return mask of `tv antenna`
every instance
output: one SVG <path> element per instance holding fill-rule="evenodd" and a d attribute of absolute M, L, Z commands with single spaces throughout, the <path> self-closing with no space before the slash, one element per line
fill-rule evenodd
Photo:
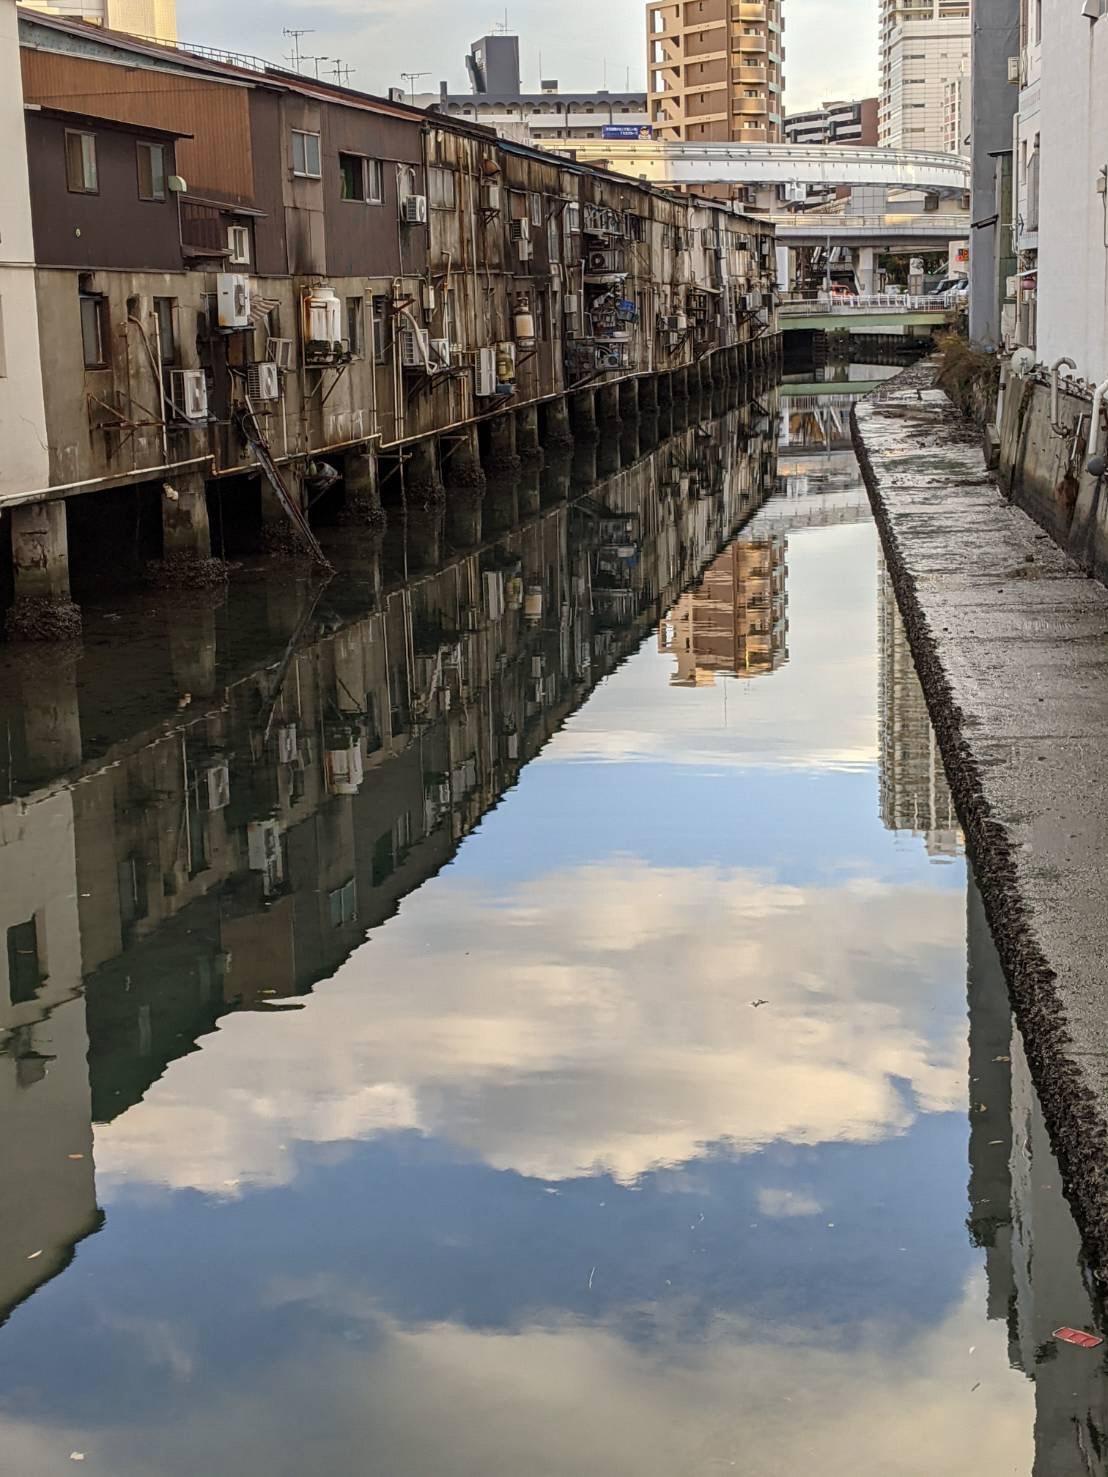
<path fill-rule="evenodd" d="M 291 39 L 293 44 L 292 55 L 294 70 L 298 72 L 301 70 L 301 60 L 300 41 L 305 35 L 314 33 L 313 29 L 297 29 L 283 28 L 283 36 Z"/>
<path fill-rule="evenodd" d="M 332 59 L 324 55 L 315 56 L 304 54 L 303 61 L 314 63 L 316 81 L 320 79 L 320 63 L 325 62 Z"/>
<path fill-rule="evenodd" d="M 400 74 L 402 79 L 410 83 L 408 90 L 409 99 L 414 99 L 415 93 L 414 82 L 424 77 L 431 76 L 430 72 L 424 71 L 422 72 L 404 72 Z"/>
<path fill-rule="evenodd" d="M 338 84 L 345 87 L 349 85 L 349 78 L 357 69 L 336 60 L 332 70 L 332 72 Z"/>
<path fill-rule="evenodd" d="M 503 21 L 496 22 L 494 26 L 494 34 L 510 34 L 509 17 L 509 13 L 507 8 L 505 8 Z"/>

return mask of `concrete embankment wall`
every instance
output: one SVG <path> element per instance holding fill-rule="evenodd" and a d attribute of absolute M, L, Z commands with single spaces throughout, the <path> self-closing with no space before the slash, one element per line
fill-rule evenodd
<path fill-rule="evenodd" d="M 1092 477 L 1085 469 L 1090 452 L 1091 393 L 1084 388 L 1058 391 L 1057 420 L 1053 420 L 1049 380 L 1042 374 L 1023 378 L 1012 376 L 1000 396 L 999 417 L 995 385 L 981 375 L 959 384 L 943 382 L 956 406 L 983 428 L 994 423 L 999 436 L 998 486 L 1016 506 L 1029 514 L 1082 569 L 1108 584 L 1108 479 Z"/>
<path fill-rule="evenodd" d="M 934 385 L 935 366 L 923 364 L 855 408 L 854 437 L 895 591 L 931 714 L 1046 1118 L 1091 1265 L 1104 1285 L 1108 1278 L 1108 921 L 1103 905 L 1108 816 L 1102 780 L 1108 761 L 1108 590 L 1082 574 L 1033 520 L 999 493 L 986 467 L 976 432 Z M 1048 465 L 1054 450 L 1027 431 L 1022 465 Z M 1024 426 L 1037 397 L 1030 389 L 1024 403 Z"/>

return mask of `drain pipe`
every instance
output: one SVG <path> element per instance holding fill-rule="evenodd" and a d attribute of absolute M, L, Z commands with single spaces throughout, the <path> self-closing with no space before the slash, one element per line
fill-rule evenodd
<path fill-rule="evenodd" d="M 1064 434 L 1066 428 L 1059 427 L 1059 371 L 1063 366 L 1068 367 L 1071 371 L 1075 371 L 1077 366 L 1074 360 L 1067 356 L 1061 356 L 1051 367 L 1050 373 L 1051 379 L 1051 405 L 1050 416 L 1051 426 L 1056 434 Z"/>
<path fill-rule="evenodd" d="M 1093 400 L 1088 448 L 1089 454 L 1086 470 L 1091 475 L 1098 478 L 1102 477 L 1108 469 L 1108 460 L 1100 453 L 1101 433 L 1101 416 L 1103 404 L 1108 393 L 1108 379 L 1096 387 Z"/>

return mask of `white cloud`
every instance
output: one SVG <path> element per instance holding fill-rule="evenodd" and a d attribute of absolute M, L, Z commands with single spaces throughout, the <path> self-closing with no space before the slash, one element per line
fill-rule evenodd
<path fill-rule="evenodd" d="M 349 1300 L 348 1289 L 320 1279 L 313 1290 L 296 1289 L 296 1299 L 342 1320 L 347 1337 L 313 1345 L 310 1371 L 301 1346 L 273 1349 L 271 1358 L 239 1362 L 233 1382 L 198 1386 L 187 1403 L 179 1395 L 172 1409 L 131 1401 L 118 1425 L 101 1415 L 87 1427 L 38 1427 L 30 1417 L 0 1414 L 0 1438 L 8 1465 L 22 1477 L 47 1477 L 63 1469 L 69 1450 L 85 1451 L 88 1470 L 125 1476 L 155 1470 L 163 1477 L 193 1477 L 198 1471 L 264 1477 L 283 1472 L 527 1473 L 529 1477 L 631 1473 L 644 1477 L 740 1472 L 755 1477 L 814 1471 L 826 1477 L 895 1472 L 900 1477 L 993 1477 L 1030 1471 L 1034 1462 L 1034 1385 L 1009 1367 L 1005 1323 L 984 1324 L 984 1278 L 978 1274 L 939 1323 L 926 1328 L 861 1326 L 847 1345 L 819 1326 L 762 1326 L 740 1318 L 718 1318 L 707 1336 L 689 1344 L 680 1338 L 680 1308 L 652 1307 L 656 1338 L 632 1345 L 607 1328 L 575 1323 L 504 1333 L 474 1332 L 452 1324 L 406 1329 Z M 1054 1431 L 1083 1429 L 1090 1395 L 1084 1395 L 1051 1416 Z M 360 1323 L 371 1336 L 364 1347 L 356 1338 Z"/>
<path fill-rule="evenodd" d="M 296 1142 L 341 1144 L 403 1127 L 438 1136 L 498 1167 L 554 1181 L 603 1169 L 628 1184 L 655 1167 L 685 1164 L 719 1141 L 748 1154 L 776 1140 L 873 1142 L 908 1129 L 920 1111 L 956 1110 L 964 1101 L 965 1005 L 948 986 L 963 969 L 964 905 L 960 894 L 857 882 L 828 887 L 791 888 L 743 870 L 657 868 L 617 857 L 608 863 L 554 872 L 496 894 L 442 874 L 357 952 L 301 1013 L 230 1017 L 200 1052 L 178 1061 L 141 1104 L 96 1133 L 96 1160 L 102 1193 L 117 1176 L 237 1196 L 252 1182 L 281 1183 L 293 1177 Z"/>
<path fill-rule="evenodd" d="M 757 1202 L 760 1213 L 767 1218 L 776 1219 L 809 1217 L 820 1214 L 822 1209 L 821 1204 L 811 1196 L 795 1190 L 765 1188 L 758 1191 Z"/>

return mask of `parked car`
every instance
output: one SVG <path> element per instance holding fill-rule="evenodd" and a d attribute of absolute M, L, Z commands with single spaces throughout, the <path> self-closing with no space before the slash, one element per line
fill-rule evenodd
<path fill-rule="evenodd" d="M 944 297 L 954 294 L 959 300 L 968 300 L 969 286 L 967 279 L 960 277 L 949 277 L 942 280 L 930 291 L 929 296 Z"/>

